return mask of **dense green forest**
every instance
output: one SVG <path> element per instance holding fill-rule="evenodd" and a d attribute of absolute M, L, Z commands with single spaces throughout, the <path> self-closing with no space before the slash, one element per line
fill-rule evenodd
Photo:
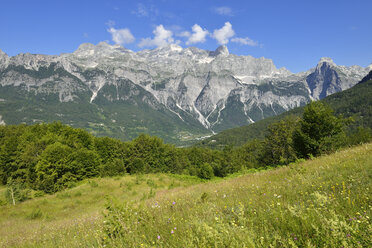
<path fill-rule="evenodd" d="M 371 141 L 371 130 L 360 128 L 350 135 L 345 132 L 345 127 L 353 121 L 335 115 L 330 107 L 320 102 L 314 102 L 305 107 L 303 117 L 291 116 L 270 125 L 264 140 L 253 140 L 239 147 L 226 146 L 221 150 L 213 150 L 208 148 L 198 147 L 178 148 L 173 145 L 163 143 L 162 139 L 145 135 L 141 135 L 132 141 L 126 142 L 106 137 L 96 137 L 81 129 L 76 129 L 58 122 L 49 124 L 0 126 L 0 183 L 8 186 L 12 201 L 20 201 L 28 199 L 30 188 L 39 194 L 56 192 L 65 188 L 72 187 L 78 182 L 86 178 L 111 176 L 142 173 L 155 173 L 159 172 L 192 175 L 205 179 L 209 179 L 215 176 L 220 177 L 247 169 L 254 169 L 270 166 L 284 165 L 300 159 L 305 159 L 334 151 L 341 147 Z"/>
<path fill-rule="evenodd" d="M 232 154 L 228 149 L 224 151 L 215 151 L 204 148 L 177 148 L 173 145 L 165 144 L 160 138 L 142 135 L 130 142 L 123 142 L 116 139 L 105 137 L 98 138 L 81 129 L 76 129 L 58 122 L 49 124 L 38 124 L 30 126 L 24 125 L 0 126 L 0 184 L 12 184 L 16 183 L 25 187 L 48 193 L 56 192 L 64 188 L 73 186 L 75 182 L 91 177 L 123 175 L 123 174 L 167 172 L 171 173 L 195 175 L 207 179 L 213 176 L 223 176 L 240 170 L 243 166 L 239 161 L 232 162 Z"/>
<path fill-rule="evenodd" d="M 355 120 L 349 127 L 349 132 L 354 132 L 359 127 L 372 128 L 372 71 L 355 86 L 347 90 L 333 94 L 320 101 L 332 107 L 337 115 L 342 115 L 345 117 L 351 117 Z M 196 145 L 205 147 L 221 149 L 228 144 L 235 146 L 240 146 L 253 139 L 263 139 L 267 133 L 268 127 L 272 124 L 293 115 L 296 116 L 302 116 L 305 107 L 299 107 L 284 113 L 277 116 L 270 117 L 249 125 L 223 131 L 200 142 Z"/>

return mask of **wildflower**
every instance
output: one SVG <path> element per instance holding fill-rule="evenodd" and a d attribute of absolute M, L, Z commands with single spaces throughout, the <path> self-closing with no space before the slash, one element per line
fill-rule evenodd
<path fill-rule="evenodd" d="M 171 230 L 171 234 L 175 233 L 173 232 L 175 231 Z"/>
<path fill-rule="evenodd" d="M 160 236 L 159 234 L 157 237 L 157 238 L 159 241 L 161 237 Z"/>
<path fill-rule="evenodd" d="M 174 200 L 172 204 L 175 205 L 176 203 Z"/>
<path fill-rule="evenodd" d="M 177 228 L 178 227 L 174 227 L 175 231 Z"/>

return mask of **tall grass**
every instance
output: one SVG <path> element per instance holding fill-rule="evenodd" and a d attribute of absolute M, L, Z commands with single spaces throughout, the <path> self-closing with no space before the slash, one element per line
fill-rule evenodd
<path fill-rule="evenodd" d="M 149 174 L 151 175 L 133 176 L 126 176 L 118 178 L 100 178 L 87 180 L 80 183 L 77 187 L 60 192 L 53 195 L 47 195 L 35 198 L 13 206 L 9 204 L 0 207 L 0 247 L 96 247 L 101 245 L 101 240 L 103 228 L 103 214 L 108 197 L 114 197 L 120 201 L 138 202 L 142 202 L 160 192 L 168 189 L 169 185 L 177 184 L 179 188 L 202 182 L 196 178 L 192 180 L 171 175 L 161 174 Z M 5 189 L 0 187 L 0 199 L 4 195 Z"/>
<path fill-rule="evenodd" d="M 366 144 L 358 147 L 338 152 L 334 154 L 272 170 L 256 172 L 224 180 L 213 180 L 206 183 L 192 177 L 175 176 L 163 174 L 96 179 L 84 182 L 75 188 L 50 196 L 43 196 L 23 203 L 14 207 L 8 205 L 0 207 L 0 246 L 9 247 L 371 247 L 372 241 L 371 213 L 372 209 L 371 193 L 372 181 L 372 144 Z"/>
<path fill-rule="evenodd" d="M 141 204 L 134 204 L 112 200 L 108 206 L 104 231 L 104 245 L 111 247 L 275 247 L 371 247 L 372 241 L 371 211 L 372 163 L 372 145 L 370 144 L 310 161 L 294 164 L 274 170 L 249 175 L 217 183 L 211 183 L 194 186 L 186 190 L 180 189 L 168 192 Z"/>

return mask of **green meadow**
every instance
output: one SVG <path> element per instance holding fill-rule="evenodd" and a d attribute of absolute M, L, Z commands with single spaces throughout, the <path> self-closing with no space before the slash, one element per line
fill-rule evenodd
<path fill-rule="evenodd" d="M 0 236 L 0 247 L 371 247 L 372 241 L 371 211 L 372 207 L 371 195 L 372 181 L 372 144 L 366 144 L 305 161 L 301 161 L 277 168 L 258 171 L 250 170 L 221 179 L 204 180 L 191 176 L 162 174 L 128 175 L 121 177 L 85 179 L 75 187 L 50 195 L 36 195 L 33 199 L 13 205 L 5 203 L 5 187 L 0 188 Z"/>

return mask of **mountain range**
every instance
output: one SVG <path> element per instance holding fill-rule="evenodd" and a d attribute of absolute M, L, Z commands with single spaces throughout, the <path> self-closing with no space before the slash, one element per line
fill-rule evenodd
<path fill-rule="evenodd" d="M 335 115 L 344 117 L 345 118 L 352 118 L 352 120 L 347 127 L 347 133 L 350 135 L 356 135 L 360 130 L 360 128 L 372 129 L 372 71 L 354 86 L 344 91 L 337 92 L 322 99 L 320 101 L 331 107 Z M 270 117 L 249 125 L 234 128 L 222 131 L 217 134 L 197 142 L 195 145 L 207 147 L 215 149 L 221 149 L 228 145 L 237 146 L 241 146 L 254 139 L 263 140 L 266 134 L 269 126 L 285 119 L 290 116 L 302 116 L 304 110 L 304 106 L 301 106 L 278 115 Z"/>
<path fill-rule="evenodd" d="M 154 49 L 135 52 L 118 45 L 112 45 L 102 42 L 96 45 L 86 43 L 81 45 L 74 53 L 57 55 L 21 54 L 11 57 L 0 50 L 0 124 L 10 124 L 48 122 L 58 120 L 71 126 L 84 128 L 99 136 L 105 135 L 127 140 L 131 139 L 142 133 L 156 135 L 168 142 L 179 144 L 186 144 L 195 140 L 229 128 L 246 125 L 306 104 L 311 100 L 317 100 L 354 86 L 372 69 L 372 65 L 366 67 L 337 65 L 329 58 L 321 58 L 317 65 L 305 72 L 293 73 L 284 68 L 277 68 L 270 59 L 230 54 L 226 46 L 220 46 L 214 51 L 207 51 L 193 47 L 183 48 L 174 44 Z"/>

